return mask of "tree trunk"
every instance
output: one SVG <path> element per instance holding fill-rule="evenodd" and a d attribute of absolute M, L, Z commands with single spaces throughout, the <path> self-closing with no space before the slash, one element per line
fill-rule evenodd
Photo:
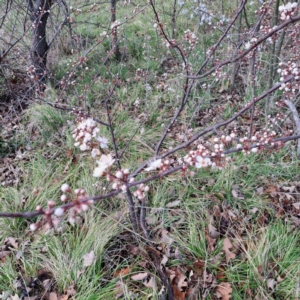
<path fill-rule="evenodd" d="M 49 16 L 50 10 L 52 4 L 52 0 L 28 0 L 28 6 L 31 14 L 31 18 L 33 30 L 33 37 L 31 55 L 32 62 L 35 69 L 36 78 L 40 85 L 44 85 L 47 79 L 47 72 L 46 67 L 47 59 L 47 55 L 49 48 L 48 44 L 46 40 L 46 30 L 47 20 Z"/>
<path fill-rule="evenodd" d="M 112 28 L 112 48 L 114 55 L 117 60 L 120 60 L 121 58 L 121 53 L 118 46 L 117 33 L 117 27 L 113 27 L 115 28 Z M 116 4 L 117 0 L 111 0 L 111 24 L 113 24 L 116 20 Z"/>

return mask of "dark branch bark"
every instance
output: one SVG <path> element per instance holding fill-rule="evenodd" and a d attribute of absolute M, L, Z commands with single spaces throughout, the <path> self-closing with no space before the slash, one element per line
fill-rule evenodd
<path fill-rule="evenodd" d="M 33 28 L 33 40 L 32 45 L 31 56 L 32 62 L 35 68 L 35 72 L 37 77 L 38 82 L 44 84 L 47 79 L 47 72 L 46 68 L 48 49 L 49 51 L 49 46 L 46 39 L 46 27 L 49 14 L 52 3 L 52 0 L 37 0 L 33 2 L 29 0 L 28 4 L 31 15 L 31 19 Z"/>

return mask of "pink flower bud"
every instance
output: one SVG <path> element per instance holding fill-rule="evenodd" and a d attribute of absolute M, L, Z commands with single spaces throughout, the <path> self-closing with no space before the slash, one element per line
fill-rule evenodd
<path fill-rule="evenodd" d="M 60 198 L 62 202 L 64 202 L 69 198 L 64 194 L 63 195 L 62 194 Z"/>
<path fill-rule="evenodd" d="M 59 207 L 55 209 L 54 214 L 59 217 L 63 215 L 64 213 L 64 209 L 60 207 Z"/>
<path fill-rule="evenodd" d="M 122 179 L 123 177 L 123 172 L 121 171 L 117 171 L 115 176 L 119 179 Z"/>
<path fill-rule="evenodd" d="M 83 211 L 87 211 L 89 208 L 90 207 L 86 204 L 81 204 L 81 207 Z"/>
<path fill-rule="evenodd" d="M 61 191 L 65 193 L 68 192 L 70 192 L 70 188 L 68 184 L 67 185 L 66 183 L 61 186 Z"/>
<path fill-rule="evenodd" d="M 49 201 L 48 202 L 48 206 L 50 207 L 54 207 L 55 206 L 55 202 L 51 200 Z"/>
<path fill-rule="evenodd" d="M 36 223 L 32 223 L 31 225 L 30 223 L 30 230 L 32 231 L 36 231 L 38 229 L 38 225 Z"/>

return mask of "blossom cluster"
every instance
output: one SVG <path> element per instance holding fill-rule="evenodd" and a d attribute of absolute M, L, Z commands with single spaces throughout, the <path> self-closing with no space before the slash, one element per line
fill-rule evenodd
<path fill-rule="evenodd" d="M 149 191 L 149 186 L 143 185 L 145 184 L 141 184 L 137 187 L 139 188 L 133 193 L 136 198 L 140 200 L 142 200 L 146 197 L 146 193 L 144 193 Z"/>
<path fill-rule="evenodd" d="M 196 35 L 188 29 L 189 30 L 184 31 L 184 40 L 186 41 L 190 44 L 190 48 L 191 50 L 195 47 L 198 42 L 198 39 Z"/>
<path fill-rule="evenodd" d="M 122 170 L 117 170 L 115 174 L 107 174 L 107 181 L 112 182 L 113 182 L 112 187 L 112 189 L 116 190 L 120 188 L 121 188 L 124 193 L 127 189 L 126 183 L 128 182 L 129 171 L 129 169 L 120 169 Z M 129 181 L 130 183 L 134 182 L 134 178 L 131 178 Z"/>
<path fill-rule="evenodd" d="M 101 154 L 99 149 L 95 146 L 100 146 L 100 148 L 105 149 L 103 148 L 108 148 L 107 143 L 107 139 L 103 137 L 97 135 L 100 131 L 97 125 L 96 121 L 95 121 L 91 118 L 80 118 L 79 122 L 76 128 L 73 133 L 73 137 L 76 141 L 74 145 L 77 147 L 79 146 L 80 150 L 84 151 L 92 149 L 92 156 L 94 157 Z M 93 142 L 93 138 L 94 138 L 98 141 L 99 145 Z"/>
<path fill-rule="evenodd" d="M 280 5 L 278 9 L 280 13 L 280 19 L 283 20 L 288 20 L 293 16 L 296 11 L 297 7 L 297 2 L 292 3 L 290 2 L 289 2 L 285 5 Z"/>
<path fill-rule="evenodd" d="M 84 189 L 76 189 L 72 191 L 69 185 L 65 183 L 61 186 L 61 190 L 64 194 L 63 193 L 60 200 L 64 203 L 71 203 L 73 204 L 69 210 L 68 209 L 69 215 L 68 220 L 72 226 L 76 221 L 76 215 L 88 210 L 89 206 L 95 202 L 91 200 L 86 201 L 87 197 L 86 193 Z M 30 228 L 33 232 L 43 227 L 46 231 L 52 228 L 57 228 L 60 223 L 60 218 L 65 214 L 66 210 L 64 207 L 60 207 L 54 208 L 56 204 L 55 201 L 48 201 L 48 206 L 45 210 L 39 205 L 35 209 L 43 214 L 43 220 L 36 223 L 31 223 Z"/>
<path fill-rule="evenodd" d="M 74 189 L 74 191 L 72 191 L 69 185 L 65 183 L 61 187 L 61 191 L 65 194 L 62 194 L 61 199 L 62 202 L 73 202 L 74 205 L 69 209 L 69 216 L 68 220 L 72 226 L 73 225 L 74 225 L 76 221 L 76 215 L 88 210 L 89 206 L 95 202 L 93 200 L 89 200 L 84 202 L 82 201 L 84 200 L 88 197 L 85 190 L 83 189 Z M 54 214 L 59 217 L 64 215 L 65 211 L 65 209 L 61 207 L 59 207 L 55 209 Z"/>
<path fill-rule="evenodd" d="M 299 88 L 299 83 L 297 83 L 298 80 L 299 82 L 300 76 L 300 70 L 297 65 L 296 63 L 289 61 L 286 63 L 282 63 L 284 62 L 279 63 L 279 69 L 276 71 L 280 74 L 280 78 L 281 86 L 279 89 L 283 91 L 286 95 L 290 93 L 294 95 Z M 296 82 L 291 82 L 284 83 L 283 81 L 290 75 L 293 75 Z"/>
<path fill-rule="evenodd" d="M 34 79 L 36 76 L 36 70 L 34 66 L 32 65 L 30 65 L 27 69 L 26 71 L 28 76 L 31 78 L 29 79 Z"/>

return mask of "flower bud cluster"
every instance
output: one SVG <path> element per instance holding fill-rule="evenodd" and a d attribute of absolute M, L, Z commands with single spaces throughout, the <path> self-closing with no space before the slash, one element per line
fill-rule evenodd
<path fill-rule="evenodd" d="M 254 11 L 256 12 L 255 13 L 259 15 L 262 15 L 267 13 L 271 11 L 269 10 L 271 10 L 269 5 L 268 2 L 263 2 L 263 3 L 259 9 Z"/>
<path fill-rule="evenodd" d="M 74 204 L 69 208 L 69 222 L 73 225 L 75 224 L 76 216 L 80 213 L 89 209 L 89 205 L 93 204 L 93 200 L 84 201 L 87 197 L 86 193 L 84 189 L 76 189 L 72 191 L 69 185 L 65 183 L 61 187 L 61 191 L 65 194 L 62 194 L 61 199 L 62 202 L 66 202 Z M 63 207 L 59 207 L 55 208 L 56 202 L 52 200 L 48 201 L 48 206 L 45 210 L 40 205 L 36 207 L 37 211 L 43 214 L 43 220 L 36 223 L 32 223 L 29 228 L 33 231 L 37 230 L 42 227 L 46 230 L 48 230 L 59 225 L 60 221 L 59 217 L 63 216 L 67 209 Z"/>
<path fill-rule="evenodd" d="M 259 150 L 268 149 L 271 147 L 277 149 L 281 148 L 284 144 L 281 142 L 274 142 L 274 138 L 277 134 L 274 130 L 270 129 L 260 132 L 256 132 L 251 138 L 245 137 L 241 137 L 239 140 L 240 143 L 235 146 L 239 149 L 242 149 L 242 152 L 246 154 L 255 153 L 257 153 Z"/>
<path fill-rule="evenodd" d="M 168 49 L 173 48 L 171 47 L 176 47 L 178 44 L 176 40 L 174 39 L 170 39 L 169 41 L 165 40 L 164 41 L 165 44 Z"/>
<path fill-rule="evenodd" d="M 139 199 L 139 200 L 143 200 L 146 196 L 146 194 L 144 193 L 149 191 L 149 186 L 143 184 L 139 184 L 141 185 L 138 185 L 138 189 L 133 193 L 135 197 Z"/>
<path fill-rule="evenodd" d="M 279 68 L 277 71 L 280 75 L 281 86 L 279 89 L 283 91 L 286 96 L 290 93 L 294 95 L 299 89 L 300 88 L 299 84 L 300 78 L 300 70 L 297 65 L 296 63 L 289 61 L 286 63 L 282 63 L 284 62 L 279 63 Z M 289 75 L 294 75 L 294 80 L 299 82 L 286 82 L 288 83 L 281 82 L 284 81 Z"/>
<path fill-rule="evenodd" d="M 83 201 L 88 197 L 85 190 L 83 189 L 75 189 L 72 191 L 69 185 L 65 183 L 61 186 L 61 190 L 63 193 L 60 198 L 62 202 L 67 203 L 65 202 L 70 203 L 71 201 L 74 205 L 69 209 L 69 217 L 68 219 L 71 225 L 75 224 L 77 214 L 79 214 L 83 212 L 88 210 L 89 206 L 94 202 L 93 200 Z M 55 209 L 54 214 L 58 217 L 60 217 L 64 215 L 65 211 L 65 209 L 61 207 L 59 207 Z"/>
<path fill-rule="evenodd" d="M 278 9 L 280 13 L 280 19 L 284 21 L 287 20 L 288 20 L 294 15 L 297 9 L 297 2 L 292 3 L 290 2 L 289 2 L 285 5 L 280 5 Z"/>
<path fill-rule="evenodd" d="M 190 44 L 190 48 L 189 48 L 190 50 L 194 49 L 194 48 L 198 42 L 198 39 L 196 35 L 188 29 L 189 30 L 184 31 L 184 40 L 188 42 Z"/>
<path fill-rule="evenodd" d="M 26 71 L 28 76 L 31 78 L 29 79 L 34 79 L 36 75 L 36 70 L 34 66 L 32 65 L 30 65 L 27 69 Z"/>
<path fill-rule="evenodd" d="M 186 163 L 197 168 L 207 167 L 212 165 L 212 161 L 211 160 L 208 156 L 211 156 L 211 151 L 201 144 L 200 143 L 197 147 L 197 150 L 191 150 L 183 159 Z"/>
<path fill-rule="evenodd" d="M 271 31 L 275 30 L 277 26 L 274 26 L 272 27 L 268 25 L 264 25 L 266 26 L 261 26 L 260 31 L 263 35 L 268 35 Z M 277 39 L 278 37 L 278 33 L 276 33 L 274 34 L 266 40 L 267 42 L 271 43 Z"/>
<path fill-rule="evenodd" d="M 88 12 L 95 12 L 99 9 L 99 5 L 95 3 L 93 3 L 94 4 L 91 4 L 90 8 L 86 11 Z"/>
<path fill-rule="evenodd" d="M 126 184 L 128 180 L 129 174 L 129 169 L 123 169 L 116 171 L 117 172 L 113 175 L 114 174 L 107 174 L 106 177 L 108 182 L 113 182 L 112 187 L 112 189 L 116 190 L 121 188 L 123 192 L 126 192 L 127 188 Z M 134 182 L 134 178 L 131 178 L 130 182 Z"/>
<path fill-rule="evenodd" d="M 48 202 L 48 207 L 45 209 L 41 208 L 43 207 L 39 205 L 36 207 L 36 211 L 38 211 L 42 213 L 43 215 L 43 220 L 35 223 L 30 224 L 30 230 L 35 231 L 42 227 L 44 227 L 45 230 L 48 230 L 52 228 L 52 227 L 56 227 L 58 226 L 60 221 L 59 220 L 56 216 L 53 215 L 53 209 L 55 205 L 55 202 L 51 200 L 49 201 Z"/>

